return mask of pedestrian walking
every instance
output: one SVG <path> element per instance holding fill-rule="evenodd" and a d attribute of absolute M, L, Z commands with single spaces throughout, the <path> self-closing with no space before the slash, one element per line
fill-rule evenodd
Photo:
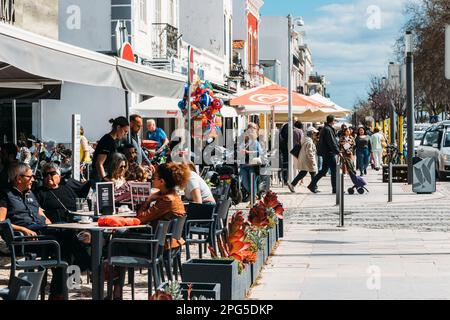
<path fill-rule="evenodd" d="M 88 139 L 84 136 L 85 132 L 83 127 L 80 127 L 80 163 L 91 163 L 90 148 Z"/>
<path fill-rule="evenodd" d="M 378 127 L 374 129 L 374 133 L 370 138 L 372 153 L 373 154 L 375 170 L 380 170 L 382 164 L 383 150 L 383 141 L 385 140 L 383 134 L 381 133 L 379 128 Z"/>
<path fill-rule="evenodd" d="M 309 172 L 313 180 L 318 170 L 317 165 L 317 151 L 316 146 L 313 140 L 313 136 L 319 131 L 313 127 L 310 127 L 307 132 L 306 136 L 302 139 L 300 152 L 297 163 L 297 168 L 300 172 L 298 174 L 292 182 L 287 184 L 292 193 L 295 193 L 295 187 Z"/>
<path fill-rule="evenodd" d="M 327 122 L 322 130 L 320 135 L 319 142 L 318 154 L 323 157 L 323 161 L 322 168 L 316 176 L 312 180 L 308 188 L 311 192 L 315 193 L 319 192 L 317 188 L 317 184 L 327 173 L 329 169 L 331 172 L 331 177 L 332 193 L 336 193 L 336 156 L 340 153 L 338 145 L 336 138 L 336 133 L 334 127 L 336 121 L 335 116 L 329 115 L 327 118 Z"/>
<path fill-rule="evenodd" d="M 350 170 L 354 171 L 354 167 L 349 169 L 349 165 L 353 165 L 354 161 L 354 156 L 355 140 L 353 136 L 352 137 L 350 128 L 346 128 L 343 132 L 340 138 L 339 143 L 339 147 L 344 159 L 343 173 L 348 174 Z M 349 161 L 344 161 L 347 160 Z"/>
<path fill-rule="evenodd" d="M 360 170 L 361 176 L 367 175 L 367 168 L 369 164 L 370 159 L 371 149 L 370 137 L 366 133 L 365 127 L 360 127 L 358 130 L 358 135 L 355 140 L 356 144 L 357 167 L 358 170 Z"/>

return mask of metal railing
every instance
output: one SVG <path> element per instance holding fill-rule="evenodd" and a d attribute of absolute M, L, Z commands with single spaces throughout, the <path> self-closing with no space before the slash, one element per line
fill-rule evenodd
<path fill-rule="evenodd" d="M 170 24 L 164 23 L 152 23 L 153 39 L 152 43 L 153 59 L 167 59 L 178 56 L 178 44 L 179 36 L 178 29 Z"/>

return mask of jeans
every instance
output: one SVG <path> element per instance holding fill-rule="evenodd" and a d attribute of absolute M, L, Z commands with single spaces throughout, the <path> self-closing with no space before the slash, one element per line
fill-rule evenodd
<path fill-rule="evenodd" d="M 300 171 L 297 176 L 296 176 L 292 182 L 292 185 L 295 187 L 298 183 L 301 180 L 306 176 L 308 172 L 306 171 Z M 311 178 L 313 179 L 315 177 L 316 173 L 314 172 L 310 172 Z"/>
<path fill-rule="evenodd" d="M 250 174 L 256 172 L 254 166 L 248 166 L 242 165 L 240 168 L 240 175 L 243 187 L 244 187 L 246 191 L 250 194 L 251 183 L 250 178 Z M 256 182 L 257 178 L 255 173 L 254 186 L 254 193 L 256 194 L 257 191 L 256 186 Z"/>
<path fill-rule="evenodd" d="M 318 170 L 320 171 L 322 168 L 323 162 L 323 158 L 322 156 L 318 156 L 317 158 Z"/>
<path fill-rule="evenodd" d="M 337 167 L 336 160 L 336 156 L 334 155 L 325 155 L 327 156 L 323 156 L 323 162 L 321 170 L 318 173 L 312 180 L 310 185 L 308 186 L 312 189 L 316 189 L 317 188 L 317 184 L 321 178 L 325 177 L 329 169 L 331 172 L 331 180 L 332 190 L 334 194 L 336 191 L 336 171 Z"/>
<path fill-rule="evenodd" d="M 358 149 L 356 150 L 357 160 L 357 169 L 361 171 L 363 173 L 367 168 L 369 164 L 370 158 L 370 152 L 368 148 L 363 148 L 365 149 Z"/>

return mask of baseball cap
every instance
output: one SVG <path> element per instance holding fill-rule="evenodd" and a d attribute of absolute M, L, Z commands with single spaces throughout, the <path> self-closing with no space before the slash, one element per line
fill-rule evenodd
<path fill-rule="evenodd" d="M 316 128 L 312 127 L 310 127 L 306 130 L 309 132 L 311 132 L 315 133 L 319 132 Z"/>

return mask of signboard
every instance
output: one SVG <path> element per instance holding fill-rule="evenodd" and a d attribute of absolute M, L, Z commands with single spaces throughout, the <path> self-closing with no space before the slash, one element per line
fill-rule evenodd
<path fill-rule="evenodd" d="M 97 193 L 96 194 L 97 208 L 96 215 L 111 215 L 115 213 L 115 206 L 114 185 L 112 182 L 107 182 L 103 183 L 96 183 L 96 189 Z"/>
<path fill-rule="evenodd" d="M 130 185 L 130 189 L 132 206 L 132 210 L 136 212 L 136 206 L 146 202 L 146 201 L 151 194 L 151 185 L 150 183 L 146 183 L 130 182 L 129 185 Z"/>
<path fill-rule="evenodd" d="M 421 161 L 413 165 L 413 192 L 420 194 L 427 194 L 436 192 L 436 177 L 435 173 L 436 169 L 436 163 L 434 158 L 426 158 Z"/>
<path fill-rule="evenodd" d="M 450 25 L 447 25 L 445 31 L 445 75 L 446 79 L 450 80 Z"/>
<path fill-rule="evenodd" d="M 78 181 L 80 181 L 80 134 L 81 120 L 81 116 L 78 114 L 73 114 L 72 117 L 72 145 L 73 149 L 72 160 L 72 178 Z"/>

